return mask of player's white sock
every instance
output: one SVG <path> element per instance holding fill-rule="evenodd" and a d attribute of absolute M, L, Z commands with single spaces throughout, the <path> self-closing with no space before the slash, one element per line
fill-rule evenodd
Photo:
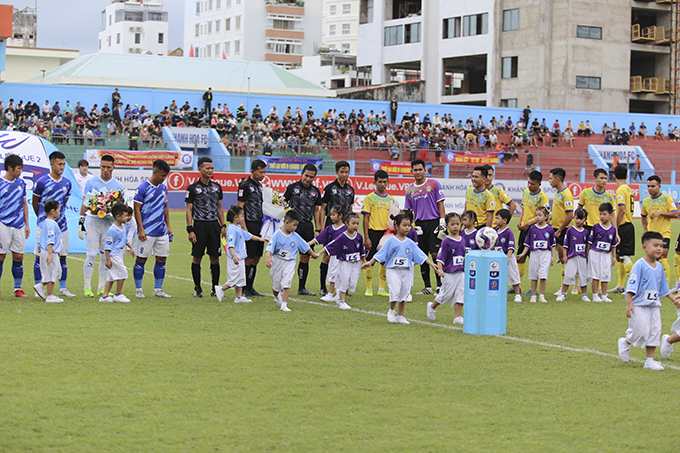
<path fill-rule="evenodd" d="M 98 291 L 102 291 L 105 285 L 106 279 L 106 274 L 107 270 L 105 266 L 105 260 L 104 255 L 100 255 L 99 275 L 98 276 Z"/>
<path fill-rule="evenodd" d="M 87 289 L 91 288 L 91 281 L 94 269 L 94 263 L 96 259 L 97 253 L 96 251 L 94 252 L 87 252 L 83 268 L 84 282 L 84 288 Z"/>

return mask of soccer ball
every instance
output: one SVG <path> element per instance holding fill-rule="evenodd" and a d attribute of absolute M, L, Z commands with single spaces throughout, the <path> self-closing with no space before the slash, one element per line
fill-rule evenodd
<path fill-rule="evenodd" d="M 491 250 L 496 245 L 498 238 L 498 233 L 493 228 L 489 227 L 484 227 L 479 230 L 476 235 L 475 239 L 478 246 L 481 250 Z"/>

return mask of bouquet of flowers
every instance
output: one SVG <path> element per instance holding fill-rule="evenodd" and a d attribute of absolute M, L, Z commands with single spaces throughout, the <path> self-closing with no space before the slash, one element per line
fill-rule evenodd
<path fill-rule="evenodd" d="M 112 218 L 110 213 L 113 206 L 118 203 L 125 203 L 125 189 L 115 190 L 109 190 L 103 189 L 99 191 L 94 190 L 85 196 L 85 204 L 87 211 L 102 219 L 106 217 Z"/>
<path fill-rule="evenodd" d="M 272 188 L 264 187 L 263 190 L 263 221 L 260 234 L 261 238 L 270 239 L 274 232 L 280 228 L 283 219 L 288 208 L 288 204 L 280 193 Z"/>

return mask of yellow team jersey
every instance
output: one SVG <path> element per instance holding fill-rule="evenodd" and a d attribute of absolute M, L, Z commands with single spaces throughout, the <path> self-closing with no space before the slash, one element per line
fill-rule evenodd
<path fill-rule="evenodd" d="M 581 206 L 586 210 L 588 214 L 586 222 L 586 225 L 591 227 L 600 222 L 599 213 L 599 208 L 601 204 L 607 202 L 611 204 L 615 215 L 617 203 L 614 196 L 605 189 L 600 193 L 596 192 L 593 187 L 584 190 L 580 195 L 579 204 Z"/>
<path fill-rule="evenodd" d="M 370 214 L 369 223 L 369 229 L 379 231 L 386 231 L 389 218 L 389 213 L 390 205 L 395 202 L 395 198 L 388 194 L 381 196 L 374 191 L 364 198 L 364 205 L 361 212 L 365 214 Z"/>
<path fill-rule="evenodd" d="M 491 187 L 486 189 L 493 195 L 495 200 L 494 217 L 492 226 L 494 227 L 496 226 L 495 217 L 496 213 L 501 209 L 502 209 L 504 204 L 509 205 L 512 199 L 505 190 L 498 186 L 492 185 Z"/>
<path fill-rule="evenodd" d="M 622 209 L 624 213 L 621 221 L 621 225 L 632 222 L 632 218 L 634 210 L 634 192 L 627 184 L 623 184 L 617 188 L 616 194 L 618 209 Z"/>
<path fill-rule="evenodd" d="M 531 193 L 528 188 L 524 190 L 522 201 L 522 214 L 520 223 L 523 224 L 534 220 L 535 214 L 537 208 L 543 206 L 547 208 L 550 213 L 550 205 L 548 196 L 541 190 L 534 194 Z"/>
<path fill-rule="evenodd" d="M 485 188 L 485 189 L 479 192 L 475 191 L 474 187 L 469 187 L 466 192 L 466 201 L 465 210 L 471 210 L 475 212 L 477 216 L 477 220 L 476 225 L 477 227 L 486 225 L 487 212 L 495 212 L 496 201 L 492 193 Z"/>
<path fill-rule="evenodd" d="M 559 229 L 564 221 L 568 213 L 574 211 L 574 198 L 569 188 L 565 187 L 563 190 L 556 193 L 553 201 L 552 210 L 552 220 L 551 224 L 555 229 Z M 566 229 L 574 224 L 573 220 L 564 228 Z"/>
<path fill-rule="evenodd" d="M 644 218 L 655 212 L 673 212 L 678 211 L 672 197 L 666 194 L 662 193 L 655 198 L 649 196 L 643 199 L 641 210 L 641 214 Z M 659 232 L 665 238 L 671 238 L 671 219 L 663 216 L 659 216 L 648 220 L 648 231 Z"/>

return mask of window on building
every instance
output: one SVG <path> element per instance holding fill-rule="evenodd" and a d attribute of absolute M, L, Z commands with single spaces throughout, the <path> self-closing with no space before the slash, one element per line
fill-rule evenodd
<path fill-rule="evenodd" d="M 342 46 L 342 53 L 345 54 L 349 54 L 350 52 L 350 44 L 348 43 L 343 43 Z"/>
<path fill-rule="evenodd" d="M 227 18 L 225 21 L 225 31 L 229 31 L 230 29 L 230 18 Z"/>
<path fill-rule="evenodd" d="M 517 108 L 517 100 L 516 98 L 513 98 L 509 99 L 502 99 L 501 102 L 501 107 L 512 108 Z"/>
<path fill-rule="evenodd" d="M 234 53 L 236 54 L 240 54 L 240 48 L 241 42 L 240 40 L 236 40 L 235 42 L 234 40 Z"/>
<path fill-rule="evenodd" d="M 230 53 L 230 42 L 225 42 L 224 45 L 224 53 L 227 55 L 231 54 Z"/>
<path fill-rule="evenodd" d="M 108 25 L 111 26 L 112 24 L 112 15 L 109 15 L 108 17 L 109 21 L 108 19 Z"/>
<path fill-rule="evenodd" d="M 212 49 L 210 45 L 209 44 L 206 48 L 206 55 L 204 56 L 211 57 L 211 49 Z"/>
<path fill-rule="evenodd" d="M 221 22 L 220 20 L 216 20 L 215 23 L 215 31 L 216 33 L 220 32 Z"/>
<path fill-rule="evenodd" d="M 443 20 L 443 39 L 457 38 L 461 36 L 461 17 L 455 17 L 453 18 L 448 18 Z"/>
<path fill-rule="evenodd" d="M 158 42 L 159 44 L 163 44 L 164 42 L 164 33 L 158 33 Z"/>
<path fill-rule="evenodd" d="M 235 28 L 236 30 L 240 30 L 241 26 L 241 16 L 236 16 L 235 19 Z"/>
<path fill-rule="evenodd" d="M 98 49 L 101 49 L 101 39 L 99 39 L 98 42 Z"/>
<path fill-rule="evenodd" d="M 506 57 L 502 58 L 502 78 L 504 79 L 513 78 L 517 78 L 518 57 Z"/>
<path fill-rule="evenodd" d="M 201 11 L 201 4 L 200 2 L 196 2 L 196 13 L 194 14 L 199 15 L 200 15 Z"/>
<path fill-rule="evenodd" d="M 200 26 L 201 25 L 197 24 L 195 26 L 195 37 L 198 37 L 200 34 Z"/>
<path fill-rule="evenodd" d="M 385 27 L 384 46 L 398 45 L 403 43 L 403 26 L 399 25 L 397 26 Z"/>
<path fill-rule="evenodd" d="M 231 7 L 231 0 L 226 0 L 226 7 Z"/>
<path fill-rule="evenodd" d="M 404 43 L 416 43 L 421 41 L 421 23 L 415 23 L 413 24 L 407 24 L 404 26 L 405 30 L 404 35 Z"/>
<path fill-rule="evenodd" d="M 342 13 L 345 14 L 351 14 L 351 4 L 343 4 Z"/>
<path fill-rule="evenodd" d="M 217 57 L 221 56 L 220 55 L 220 44 L 215 44 L 214 47 L 214 55 Z"/>
<path fill-rule="evenodd" d="M 212 0 L 208 0 L 208 10 L 212 10 L 213 3 Z"/>
<path fill-rule="evenodd" d="M 336 15 L 337 13 L 337 6 L 335 5 L 330 5 L 329 10 L 330 15 Z"/>
<path fill-rule="evenodd" d="M 212 33 L 212 21 L 208 21 L 207 26 L 207 31 L 208 33 Z"/>
<path fill-rule="evenodd" d="M 143 22 L 143 12 L 141 11 L 125 11 L 124 14 L 124 21 L 128 21 Z"/>
<path fill-rule="evenodd" d="M 295 22 L 286 20 L 274 19 L 273 22 L 273 28 L 276 29 L 288 30 L 289 29 L 294 29 L 294 23 Z"/>
<path fill-rule="evenodd" d="M 577 27 L 577 37 L 580 38 L 602 40 L 602 27 L 585 26 L 579 25 Z"/>
<path fill-rule="evenodd" d="M 343 35 L 347 35 L 350 34 L 351 31 L 350 24 L 342 24 L 342 33 Z"/>
<path fill-rule="evenodd" d="M 463 36 L 472 36 L 486 34 L 488 33 L 488 13 L 483 13 L 481 14 L 471 15 L 463 17 Z"/>
<path fill-rule="evenodd" d="M 601 78 L 599 77 L 580 76 L 576 76 L 576 88 L 585 89 L 590 89 L 601 90 Z"/>
<path fill-rule="evenodd" d="M 221 0 L 216 0 L 216 9 L 220 9 L 221 7 Z"/>
<path fill-rule="evenodd" d="M 116 38 L 116 44 L 120 44 L 120 37 L 121 37 L 120 33 L 117 33 Z"/>
<path fill-rule="evenodd" d="M 140 44 L 141 42 L 141 33 L 135 33 L 135 37 L 134 40 L 135 44 Z"/>
<path fill-rule="evenodd" d="M 241 5 L 241 0 L 236 0 L 235 3 L 236 6 Z"/>
<path fill-rule="evenodd" d="M 111 45 L 111 36 L 108 36 L 107 39 L 107 43 L 109 48 Z"/>
<path fill-rule="evenodd" d="M 503 31 L 510 31 L 519 29 L 519 9 L 517 8 L 515 9 L 503 10 Z"/>
<path fill-rule="evenodd" d="M 331 24 L 330 26 L 329 24 L 329 35 L 332 36 L 336 35 L 336 26 L 335 24 Z"/>

